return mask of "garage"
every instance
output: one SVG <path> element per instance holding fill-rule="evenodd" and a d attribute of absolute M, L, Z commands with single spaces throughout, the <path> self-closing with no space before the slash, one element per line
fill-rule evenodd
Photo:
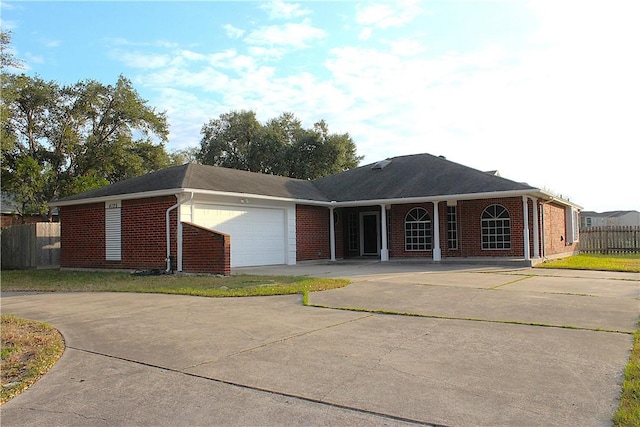
<path fill-rule="evenodd" d="M 231 235 L 231 267 L 238 267 L 285 264 L 286 243 L 285 210 L 276 208 L 242 207 L 199 204 L 194 206 L 193 215 L 193 220 L 196 224 Z"/>

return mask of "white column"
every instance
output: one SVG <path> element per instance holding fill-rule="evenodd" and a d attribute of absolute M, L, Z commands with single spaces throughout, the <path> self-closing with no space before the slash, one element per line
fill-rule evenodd
<path fill-rule="evenodd" d="M 434 207 L 433 236 L 433 261 L 437 262 L 441 261 L 440 234 L 439 233 L 439 211 L 438 206 L 439 202 L 435 201 L 433 203 Z"/>
<path fill-rule="evenodd" d="M 537 198 L 532 198 L 533 206 L 533 237 L 534 255 L 533 253 L 534 258 L 540 258 L 539 222 L 538 202 Z"/>
<path fill-rule="evenodd" d="M 330 220 L 330 260 L 332 261 L 336 261 L 336 250 L 335 245 L 336 247 L 335 236 L 335 230 L 334 209 L 336 208 L 330 207 L 329 211 L 330 215 L 329 222 Z"/>
<path fill-rule="evenodd" d="M 529 246 L 530 242 L 529 236 L 528 215 L 528 209 L 527 196 L 522 196 L 523 204 L 523 213 L 524 231 L 523 229 L 524 237 L 524 260 L 531 260 L 530 254 L 530 250 Z"/>
<path fill-rule="evenodd" d="M 381 258 L 381 262 L 385 262 L 389 260 L 389 254 L 387 236 L 387 222 L 386 209 L 386 205 L 382 204 L 381 207 L 381 252 L 380 256 Z"/>

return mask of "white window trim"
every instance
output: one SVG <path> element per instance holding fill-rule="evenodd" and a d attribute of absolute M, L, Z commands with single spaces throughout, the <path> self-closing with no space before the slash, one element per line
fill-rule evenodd
<path fill-rule="evenodd" d="M 432 250 L 433 243 L 431 234 L 432 232 L 432 223 L 430 214 L 425 208 L 419 207 L 415 207 L 408 211 L 405 216 L 404 227 L 404 232 L 405 252 L 422 252 Z M 417 229 L 417 232 L 424 231 L 424 235 L 417 235 L 416 237 L 423 240 L 423 243 L 408 242 L 407 227 L 410 224 L 425 224 L 425 230 Z M 425 213 L 420 215 L 419 220 L 409 220 L 409 215 L 416 210 L 424 211 L 422 212 Z M 416 246 L 424 246 L 424 248 L 413 248 Z M 415 236 L 409 236 L 412 238 Z"/>
<path fill-rule="evenodd" d="M 497 204 L 493 204 L 486 207 L 481 214 L 481 246 L 482 250 L 511 250 L 511 222 L 509 212 L 503 205 Z M 494 226 L 484 225 L 490 221 L 493 222 L 498 221 L 502 224 L 500 228 L 504 229 L 504 223 L 508 221 L 509 234 L 495 234 L 494 237 L 503 236 L 502 245 L 508 244 L 508 247 L 490 247 L 493 245 L 497 245 L 498 241 L 491 242 L 491 241 L 484 242 L 485 234 L 485 230 L 490 230 L 496 228 L 495 224 Z M 490 218 L 484 218 L 484 215 L 491 206 L 497 206 L 503 209 L 508 214 L 508 218 L 500 218 L 497 216 Z M 504 240 L 505 236 L 509 239 Z M 491 236 L 489 233 L 487 236 Z"/>

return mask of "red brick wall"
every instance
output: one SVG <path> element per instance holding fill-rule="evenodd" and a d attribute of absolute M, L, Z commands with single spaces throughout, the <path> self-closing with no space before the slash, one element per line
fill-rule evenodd
<path fill-rule="evenodd" d="M 329 208 L 305 205 L 296 205 L 296 255 L 297 261 L 302 261 L 324 259 L 330 259 Z"/>
<path fill-rule="evenodd" d="M 522 197 L 468 200 L 458 202 L 459 247 L 462 257 L 480 257 L 484 256 L 495 257 L 524 257 L 524 239 L 523 232 L 524 228 Z M 499 204 L 505 207 L 509 213 L 511 229 L 511 248 L 507 250 L 500 249 L 488 250 L 482 249 L 481 242 L 481 216 L 484 209 L 493 204 Z"/>
<path fill-rule="evenodd" d="M 104 202 L 84 205 L 70 206 L 64 206 L 60 208 L 61 231 L 61 268 L 105 268 L 105 207 Z"/>
<path fill-rule="evenodd" d="M 60 213 L 61 221 L 61 268 L 108 268 L 131 269 L 166 269 L 166 210 L 177 202 L 174 196 L 148 198 L 122 201 L 121 218 L 122 261 L 105 261 L 105 204 L 101 203 L 61 207 Z M 170 214 L 171 234 L 171 252 L 174 257 L 177 251 L 176 234 L 177 212 L 175 208 Z"/>
<path fill-rule="evenodd" d="M 190 223 L 183 222 L 183 254 L 182 267 L 184 272 L 192 272 L 231 275 L 231 269 L 230 262 L 231 254 L 231 239 L 229 235 L 213 231 L 209 229 Z"/>
<path fill-rule="evenodd" d="M 448 250 L 447 233 L 447 205 L 445 201 L 438 203 L 440 245 L 443 257 L 487 257 L 522 257 L 524 253 L 522 202 L 522 197 L 486 199 L 458 201 L 457 206 L 458 236 L 458 250 Z M 481 246 L 481 215 L 485 208 L 493 204 L 501 204 L 509 211 L 511 226 L 511 249 L 505 250 L 483 250 Z M 390 256 L 394 258 L 417 257 L 432 257 L 432 250 L 420 251 L 406 251 L 404 237 L 405 217 L 410 210 L 416 207 L 421 207 L 427 210 L 432 220 L 432 237 L 434 228 L 434 210 L 433 203 L 395 205 L 391 206 L 391 235 L 392 240 L 389 244 Z M 531 255 L 533 255 L 533 219 L 532 202 L 529 200 L 529 222 Z"/>
<path fill-rule="evenodd" d="M 165 196 L 161 197 L 127 200 L 123 200 L 121 213 L 122 229 L 122 268 L 131 269 L 166 269 L 166 211 L 177 202 L 175 196 Z M 177 209 L 170 211 L 171 249 L 171 254 L 176 260 L 177 250 L 176 228 L 177 224 Z"/>
<path fill-rule="evenodd" d="M 394 205 L 391 208 L 391 237 L 392 241 L 388 242 L 390 258 L 403 258 L 432 257 L 432 250 L 420 251 L 405 251 L 405 221 L 407 213 L 412 209 L 416 207 L 422 207 L 429 213 L 432 223 L 432 229 L 431 236 L 433 237 L 434 217 L 433 216 L 433 203 L 429 203 Z M 442 244 L 442 231 L 441 233 L 441 246 Z M 433 246 L 433 239 L 432 237 L 432 248 Z"/>
<path fill-rule="evenodd" d="M 548 256 L 563 254 L 569 254 L 578 250 L 579 243 L 574 243 L 570 245 L 566 245 L 566 239 L 567 235 L 566 224 L 565 207 L 553 204 L 543 204 L 544 208 L 545 246 L 545 255 Z"/>

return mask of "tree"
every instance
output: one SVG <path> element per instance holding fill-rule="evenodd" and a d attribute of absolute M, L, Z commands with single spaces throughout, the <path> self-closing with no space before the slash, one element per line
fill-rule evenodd
<path fill-rule="evenodd" d="M 19 214 L 42 213 L 48 210 L 48 201 L 156 170 L 171 165 L 171 158 L 163 146 L 167 140 L 168 128 L 165 113 L 158 112 L 139 96 L 128 79 L 121 75 L 115 85 L 106 85 L 90 79 L 70 86 L 61 87 L 56 83 L 22 74 L 6 76 L 2 93 L 2 128 L 7 137 L 7 143 L 3 139 L 2 168 L 3 191 L 7 191 L 15 200 L 24 201 L 24 210 Z M 33 179 L 26 186 L 23 174 L 34 175 L 36 168 L 43 181 L 36 185 Z"/>
<path fill-rule="evenodd" d="M 201 132 L 203 136 L 197 156 L 198 160 L 204 164 L 214 165 L 256 172 L 266 173 L 305 179 L 313 179 L 340 172 L 357 166 L 362 158 L 356 155 L 356 146 L 348 134 L 330 134 L 326 122 L 322 121 L 315 124 L 312 129 L 304 129 L 298 119 L 291 113 L 283 113 L 278 117 L 267 121 L 265 125 L 260 124 L 256 118 L 255 112 L 242 110 L 223 114 L 217 119 L 213 119 L 204 125 Z"/>
<path fill-rule="evenodd" d="M 217 119 L 213 119 L 203 126 L 201 133 L 203 135 L 200 152 L 198 154 L 198 158 L 203 164 L 216 165 L 235 169 L 250 170 L 250 149 L 260 138 L 259 134 L 262 130 L 262 126 L 257 120 L 254 112 L 242 110 L 223 114 Z"/>
<path fill-rule="evenodd" d="M 23 61 L 15 57 L 10 47 L 12 35 L 11 31 L 0 31 L 0 67 L 3 71 L 2 70 L 3 74 L 7 68 L 23 68 Z"/>

